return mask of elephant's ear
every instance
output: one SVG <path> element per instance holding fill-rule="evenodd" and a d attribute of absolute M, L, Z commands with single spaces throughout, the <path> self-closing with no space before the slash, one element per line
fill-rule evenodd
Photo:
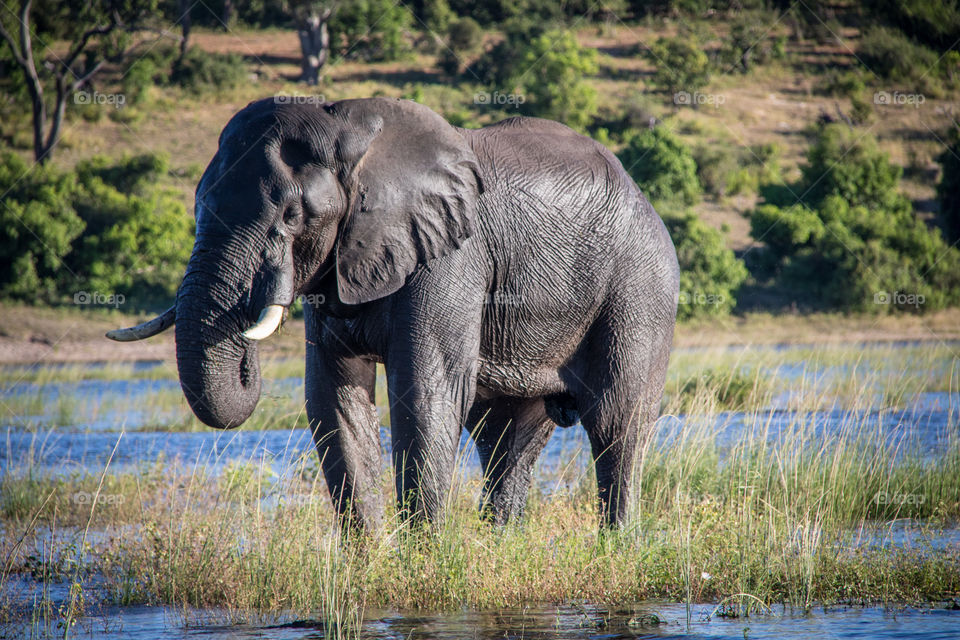
<path fill-rule="evenodd" d="M 351 175 L 347 179 L 353 202 L 350 213 L 341 225 L 336 251 L 337 279 L 340 299 L 347 304 L 358 304 L 384 297 L 398 290 L 418 265 L 457 249 L 475 230 L 477 204 L 482 188 L 475 155 L 461 134 L 438 115 L 425 107 L 406 100 L 369 99 L 336 103 L 333 107 L 345 121 L 345 131 L 338 141 L 341 156 L 359 158 Z"/>

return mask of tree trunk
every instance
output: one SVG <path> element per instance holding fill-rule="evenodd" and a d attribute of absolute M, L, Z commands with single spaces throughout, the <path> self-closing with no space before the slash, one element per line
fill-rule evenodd
<path fill-rule="evenodd" d="M 189 44 L 189 38 L 192 24 L 190 12 L 191 4 L 190 0 L 178 0 L 178 23 L 181 27 L 182 33 L 182 38 L 180 44 L 180 59 L 182 60 L 186 54 Z"/>
<path fill-rule="evenodd" d="M 328 9 L 321 14 L 311 13 L 299 21 L 298 28 L 298 34 L 301 46 L 302 58 L 302 70 L 300 80 L 310 85 L 316 85 L 319 81 L 319 74 L 321 69 L 327 61 L 329 56 L 329 35 L 327 23 L 332 12 Z"/>
<path fill-rule="evenodd" d="M 224 29 L 229 30 L 234 19 L 235 8 L 233 0 L 224 0 L 221 21 Z"/>

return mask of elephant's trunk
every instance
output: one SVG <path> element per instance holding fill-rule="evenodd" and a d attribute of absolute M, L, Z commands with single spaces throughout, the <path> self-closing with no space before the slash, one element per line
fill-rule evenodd
<path fill-rule="evenodd" d="M 237 427 L 251 415 L 260 397 L 261 377 L 256 342 L 241 336 L 249 324 L 245 300 L 241 298 L 243 289 L 217 265 L 208 264 L 194 253 L 178 293 L 176 309 L 176 352 L 179 377 L 183 391 L 195 415 L 208 426 L 223 429 Z"/>

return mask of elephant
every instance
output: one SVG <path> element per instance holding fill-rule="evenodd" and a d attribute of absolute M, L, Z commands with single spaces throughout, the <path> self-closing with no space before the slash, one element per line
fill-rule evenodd
<path fill-rule="evenodd" d="M 266 98 L 250 104 L 233 116 L 220 135 L 218 148 L 196 187 L 196 241 L 173 307 L 152 321 L 107 334 L 116 340 L 141 340 L 175 325 L 176 359 L 181 387 L 194 414 L 209 426 L 225 430 L 242 424 L 256 407 L 262 386 L 257 343 L 276 331 L 296 299 L 303 301 L 306 349 L 305 398 L 307 415 L 332 501 L 345 521 L 371 531 L 383 525 L 384 507 L 378 416 L 374 401 L 377 362 L 383 365 L 387 380 L 397 501 L 402 514 L 421 522 L 443 519 L 463 428 L 471 431 L 484 471 L 481 512 L 499 524 L 522 518 L 535 462 L 556 428 L 581 424 L 587 433 L 595 466 L 601 527 L 626 523 L 632 472 L 659 412 L 674 330 L 679 284 L 677 253 L 661 219 L 614 155 L 604 146 L 559 123 L 531 117 L 513 117 L 479 129 L 458 129 L 429 108 L 404 99 L 372 98 L 319 103 Z"/>

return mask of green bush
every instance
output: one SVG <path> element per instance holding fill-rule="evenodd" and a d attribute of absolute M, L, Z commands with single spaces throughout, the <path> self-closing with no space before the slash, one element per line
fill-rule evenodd
<path fill-rule="evenodd" d="M 730 32 L 719 52 L 719 58 L 725 72 L 733 72 L 748 73 L 754 66 L 767 64 L 773 60 L 783 58 L 785 49 L 785 40 L 783 36 L 770 37 L 770 31 L 778 17 L 762 13 L 742 13 L 731 26 Z"/>
<path fill-rule="evenodd" d="M 726 315 L 736 306 L 736 292 L 748 276 L 746 267 L 725 244 L 723 234 L 704 223 L 690 212 L 680 216 L 664 215 L 664 221 L 674 242 L 680 268 L 680 290 L 677 317 L 682 320 L 697 317 Z"/>
<path fill-rule="evenodd" d="M 857 55 L 861 62 L 872 72 L 885 79 L 908 85 L 913 90 L 920 92 L 937 92 L 936 79 L 939 75 L 938 66 L 938 55 L 933 51 L 913 41 L 897 28 L 881 26 L 873 26 L 866 30 L 858 46 Z"/>
<path fill-rule="evenodd" d="M 584 131 L 597 110 L 596 90 L 583 81 L 584 76 L 596 74 L 598 70 L 596 50 L 580 46 L 572 32 L 564 31 L 551 31 L 536 37 L 521 51 L 512 84 L 520 89 L 525 98 L 524 110 L 531 115 L 557 120 L 577 130 Z"/>
<path fill-rule="evenodd" d="M 854 206 L 861 205 L 873 209 L 892 209 L 901 210 L 911 205 L 899 191 L 899 183 L 902 171 L 900 167 L 890 163 L 887 154 L 880 152 L 873 138 L 839 124 L 823 127 L 819 132 L 815 142 L 808 151 L 805 164 L 801 168 L 802 176 L 801 180 L 803 201 L 814 208 L 827 197 L 833 195 L 839 196 Z"/>
<path fill-rule="evenodd" d="M 105 296 L 123 294 L 129 307 L 145 307 L 174 295 L 191 249 L 192 224 L 180 200 L 169 190 L 155 185 L 169 171 L 165 158 L 147 155 L 112 161 L 99 157 L 78 164 L 74 171 L 65 172 L 42 166 L 26 175 L 26 165 L 17 155 L 6 153 L 0 156 L 0 189 L 9 190 L 3 210 L 0 237 L 0 297 L 42 304 L 69 301 L 80 291 Z"/>
<path fill-rule="evenodd" d="M 246 72 L 242 58 L 236 54 L 221 54 L 209 53 L 196 47 L 191 47 L 183 58 L 175 61 L 172 66 L 170 78 L 170 82 L 194 93 L 202 93 L 207 91 L 231 89 L 239 85 L 244 79 Z"/>
<path fill-rule="evenodd" d="M 955 0 L 878 0 L 877 11 L 891 23 L 897 26 L 911 36 L 941 52 L 946 51 L 955 45 L 960 36 L 960 4 Z"/>
<path fill-rule="evenodd" d="M 725 145 L 708 144 L 695 147 L 693 154 L 697 169 L 697 177 L 705 193 L 715 197 L 726 195 L 729 186 L 742 165 L 742 154 L 731 149 Z"/>
<path fill-rule="evenodd" d="M 751 236 L 765 243 L 773 273 L 760 275 L 772 277 L 775 284 L 797 301 L 811 306 L 882 313 L 897 309 L 919 313 L 960 303 L 960 251 L 947 246 L 937 229 L 932 231 L 913 213 L 910 203 L 899 191 L 900 167 L 893 166 L 871 138 L 858 139 L 843 125 L 825 126 L 808 153 L 801 180 L 788 190 L 802 195 L 801 201 L 791 204 L 785 193 L 783 200 L 762 205 L 751 213 Z"/>
<path fill-rule="evenodd" d="M 35 303 L 52 301 L 56 298 L 58 285 L 68 274 L 63 265 L 64 258 L 69 254 L 73 242 L 86 227 L 72 206 L 80 189 L 75 175 L 58 173 L 47 165 L 40 165 L 31 170 L 17 154 L 0 151 L 0 192 L 4 193 L 4 206 L 0 207 L 0 297 Z"/>
<path fill-rule="evenodd" d="M 169 167 L 166 157 L 148 154 L 114 161 L 101 157 L 77 164 L 76 173 L 85 190 L 75 203 L 76 211 L 86 223 L 85 230 L 76 243 L 67 261 L 82 280 L 81 285 L 91 290 L 119 293 L 134 303 L 145 304 L 168 299 L 176 292 L 192 247 L 192 222 L 182 203 L 173 192 L 153 186 L 157 180 L 168 173 Z"/>
<path fill-rule="evenodd" d="M 406 37 L 412 26 L 413 16 L 403 3 L 398 3 L 391 0 L 353 0 L 338 7 L 329 23 L 332 46 L 341 57 L 358 58 L 370 61 L 388 61 L 397 60 L 411 51 L 411 46 Z"/>
<path fill-rule="evenodd" d="M 646 56 L 656 68 L 652 80 L 654 85 L 671 96 L 675 104 L 685 104 L 677 95 L 685 93 L 692 95 L 708 84 L 710 77 L 710 65 L 708 56 L 700 45 L 691 38 L 670 38 L 660 37 L 650 48 Z"/>
<path fill-rule="evenodd" d="M 949 242 L 954 243 L 960 242 L 960 125 L 954 125 L 947 137 L 947 147 L 938 158 L 942 168 L 942 174 L 937 187 L 937 191 L 941 217 L 945 234 Z"/>
<path fill-rule="evenodd" d="M 481 44 L 483 36 L 483 31 L 479 24 L 471 17 L 465 16 L 450 23 L 448 30 L 448 46 L 453 50 L 459 53 L 468 53 L 475 50 Z"/>
<path fill-rule="evenodd" d="M 443 72 L 450 76 L 456 76 L 459 72 L 463 59 L 477 49 L 482 41 L 483 34 L 482 29 L 476 21 L 468 16 L 456 20 L 450 23 L 447 33 L 447 45 L 437 61 Z"/>
<path fill-rule="evenodd" d="M 626 145 L 617 155 L 623 165 L 648 198 L 656 203 L 664 203 L 686 205 L 693 205 L 699 200 L 701 188 L 697 175 L 697 167 L 689 148 L 665 128 L 661 126 L 634 133 L 628 136 Z"/>

